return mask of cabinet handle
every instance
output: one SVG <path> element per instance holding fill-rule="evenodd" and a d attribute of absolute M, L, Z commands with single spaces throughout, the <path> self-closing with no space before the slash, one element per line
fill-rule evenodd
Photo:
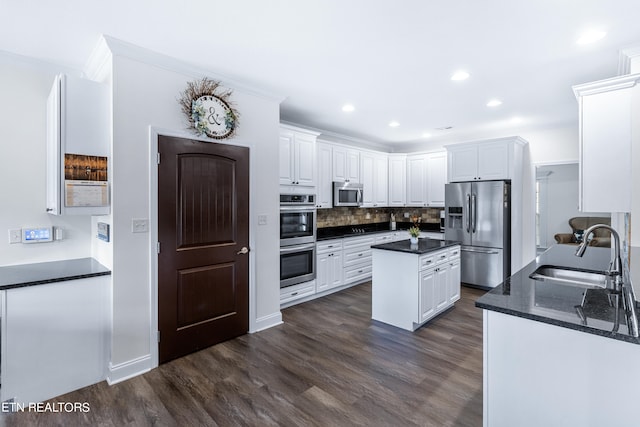
<path fill-rule="evenodd" d="M 364 270 L 359 270 L 358 273 L 362 273 L 363 271 Z"/>
<path fill-rule="evenodd" d="M 298 294 L 298 292 L 295 292 L 291 293 L 291 296 L 294 296 Z"/>
<path fill-rule="evenodd" d="M 364 255 L 361 253 L 357 255 L 360 257 Z"/>

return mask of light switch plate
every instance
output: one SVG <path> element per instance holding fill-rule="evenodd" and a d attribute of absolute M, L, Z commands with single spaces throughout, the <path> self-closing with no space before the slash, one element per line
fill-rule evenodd
<path fill-rule="evenodd" d="M 148 219 L 134 219 L 136 218 L 132 219 L 132 233 L 144 233 L 148 232 L 149 227 L 149 223 Z"/>
<path fill-rule="evenodd" d="M 258 215 L 258 225 L 266 225 L 267 223 L 267 215 Z"/>
<path fill-rule="evenodd" d="M 10 229 L 9 232 L 9 242 L 10 244 L 21 243 L 22 241 L 22 230 L 20 229 Z"/>

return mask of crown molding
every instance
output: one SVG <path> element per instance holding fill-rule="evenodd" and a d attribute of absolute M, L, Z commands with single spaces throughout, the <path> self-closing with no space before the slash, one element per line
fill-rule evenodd
<path fill-rule="evenodd" d="M 73 76 L 81 77 L 81 72 L 76 69 L 51 62 L 6 51 L 0 50 L 0 64 L 19 65 L 27 67 L 38 71 L 55 75 L 62 73 Z"/>
<path fill-rule="evenodd" d="M 640 45 L 636 45 L 621 49 L 620 48 L 619 54 L 618 71 L 618 75 L 622 76 L 631 73 L 632 64 L 637 62 L 640 66 Z"/>
<path fill-rule="evenodd" d="M 313 132 L 318 134 L 318 139 L 325 142 L 343 144 L 352 146 L 356 146 L 360 148 L 387 152 L 391 151 L 389 145 L 381 144 L 358 138 L 322 129 L 304 125 L 284 120 L 279 120 L 282 125 L 294 127 Z"/>
<path fill-rule="evenodd" d="M 103 82 L 111 78 L 112 71 L 113 57 L 111 50 L 110 50 L 105 38 L 101 36 L 85 64 L 83 71 L 85 77 L 91 80 Z"/>
<path fill-rule="evenodd" d="M 576 85 L 572 87 L 575 95 L 578 99 L 582 96 L 586 96 L 609 91 L 622 89 L 635 86 L 640 80 L 640 73 L 629 74 L 603 80 Z"/>
<path fill-rule="evenodd" d="M 104 43 L 113 57 L 120 56 L 178 73 L 186 75 L 196 79 L 207 77 L 224 82 L 224 86 L 240 92 L 280 103 L 286 98 L 285 96 L 262 89 L 236 78 L 220 73 L 192 64 L 187 63 L 172 57 L 144 48 L 132 44 L 107 35 L 102 35 L 101 39 L 98 43 L 98 50 L 102 50 L 99 44 Z M 95 57 L 92 61 L 98 61 Z"/>

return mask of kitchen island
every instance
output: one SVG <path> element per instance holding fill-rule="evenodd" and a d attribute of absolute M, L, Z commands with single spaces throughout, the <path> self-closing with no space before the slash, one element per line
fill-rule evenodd
<path fill-rule="evenodd" d="M 601 271 L 608 270 L 611 252 L 608 248 L 589 247 L 582 258 L 575 257 L 576 246 L 556 245 L 498 286 L 477 300 L 476 306 L 483 309 L 483 342 L 484 346 L 483 375 L 484 426 L 559 426 L 572 425 L 595 426 L 621 426 L 638 425 L 638 416 L 633 409 L 637 404 L 636 389 L 640 376 L 637 366 L 640 356 L 640 340 L 633 332 L 636 314 L 625 308 L 619 295 L 611 292 L 612 286 L 610 279 L 602 286 L 578 286 L 547 279 L 539 280 L 532 278 L 541 267 L 550 266 L 584 270 Z M 622 278 L 625 284 L 631 284 L 627 267 Z"/>
<path fill-rule="evenodd" d="M 416 244 L 411 244 L 409 240 L 405 240 L 372 246 L 372 319 L 379 321 L 410 331 L 414 331 L 435 316 L 449 308 L 460 298 L 460 247 L 458 242 L 424 238 Z"/>

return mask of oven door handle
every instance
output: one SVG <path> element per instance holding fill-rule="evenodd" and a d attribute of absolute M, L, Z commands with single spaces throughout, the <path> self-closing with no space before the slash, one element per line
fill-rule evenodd
<path fill-rule="evenodd" d="M 313 205 L 300 205 L 288 206 L 284 206 L 280 205 L 280 211 L 285 211 L 302 212 L 304 213 L 309 212 L 311 213 L 316 212 L 315 206 Z"/>
<path fill-rule="evenodd" d="M 302 245 L 291 246 L 281 247 L 280 249 L 280 253 L 288 253 L 297 252 L 305 250 L 315 250 L 315 244 L 306 244 Z"/>

